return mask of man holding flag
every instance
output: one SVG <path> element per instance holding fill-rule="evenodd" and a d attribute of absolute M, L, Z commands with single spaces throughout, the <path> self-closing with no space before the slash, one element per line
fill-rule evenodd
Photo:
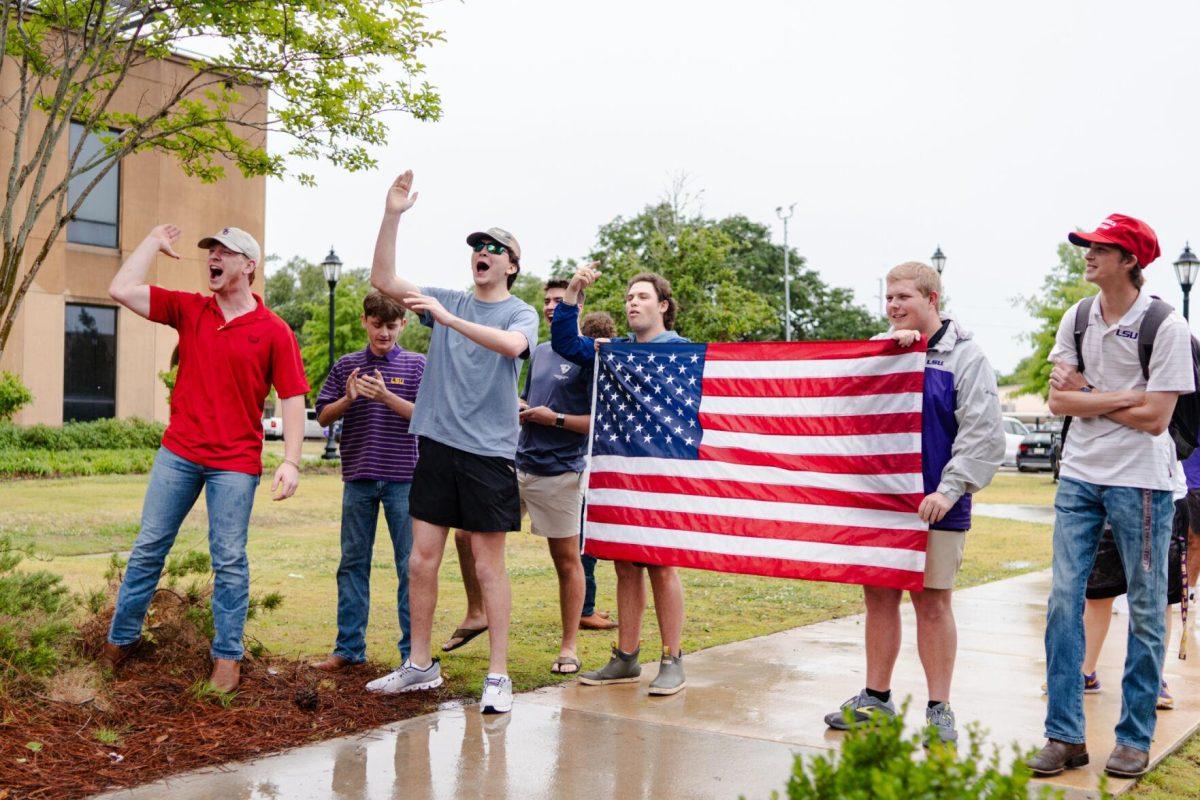
<path fill-rule="evenodd" d="M 643 569 L 649 573 L 663 645 L 658 676 L 650 684 L 649 693 L 653 695 L 673 695 L 685 687 L 681 645 L 684 610 L 682 585 L 675 567 L 616 560 L 618 613 L 620 621 L 618 645 L 613 647 L 610 662 L 601 669 L 582 673 L 579 681 L 587 686 L 638 682 L 641 671 L 639 662 L 641 625 L 646 603 Z M 641 273 L 628 283 L 625 305 L 629 330 L 627 341 L 642 343 L 688 342 L 673 330 L 677 307 L 668 280 L 654 273 Z M 594 262 L 577 270 L 555 310 L 551 326 L 551 340 L 553 351 L 569 361 L 591 368 L 596 353 L 596 340 L 579 333 L 579 294 L 599 278 L 598 263 Z"/>
<path fill-rule="evenodd" d="M 926 717 L 943 743 L 957 740 L 954 714 L 948 703 L 957 646 L 957 632 L 951 603 L 954 580 L 962 560 L 966 533 L 971 523 L 971 494 L 984 488 L 992 479 L 1004 455 L 1004 436 L 995 375 L 982 350 L 952 318 L 939 312 L 940 276 L 931 266 L 909 261 L 892 269 L 887 276 L 887 310 L 892 329 L 884 335 L 907 347 L 924 338 L 927 343 L 923 390 L 921 442 L 924 496 L 919 505 L 920 518 L 929 524 L 923 591 L 910 591 L 917 622 L 918 649 L 929 689 Z M 891 697 L 891 678 L 901 643 L 900 590 L 865 584 L 867 687 L 825 718 L 826 725 L 841 731 L 876 714 L 893 715 L 897 712 Z"/>

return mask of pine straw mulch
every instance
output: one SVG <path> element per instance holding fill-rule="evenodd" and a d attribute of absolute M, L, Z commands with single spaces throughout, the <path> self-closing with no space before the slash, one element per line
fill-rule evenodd
<path fill-rule="evenodd" d="M 280 750 L 365 730 L 432 711 L 453 696 L 445 690 L 393 696 L 370 694 L 363 689 L 366 682 L 388 668 L 374 665 L 330 675 L 310 668 L 306 663 L 272 656 L 243 660 L 241 685 L 232 700 L 197 691 L 211 671 L 207 642 L 183 625 L 160 625 L 153 640 L 123 664 L 115 678 L 106 679 L 87 661 L 33 692 L 18 697 L 0 695 L 0 800 L 62 800 L 145 783 L 172 774 L 256 757 Z M 81 631 L 83 652 L 95 654 L 107 627 L 107 613 L 88 621 Z M 115 736 L 119 741 L 107 745 L 100 740 Z"/>

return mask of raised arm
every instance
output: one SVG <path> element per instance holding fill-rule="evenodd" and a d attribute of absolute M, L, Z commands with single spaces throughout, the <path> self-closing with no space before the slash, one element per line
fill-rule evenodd
<path fill-rule="evenodd" d="M 108 290 L 111 298 L 140 316 L 148 318 L 150 314 L 150 288 L 146 281 L 146 275 L 159 252 L 177 260 L 181 257 L 173 250 L 173 245 L 180 237 L 181 231 L 176 225 L 164 224 L 154 228 L 125 261 L 111 282 Z"/>
<path fill-rule="evenodd" d="M 583 367 L 593 365 L 595 354 L 595 340 L 579 333 L 579 317 L 582 295 L 585 289 L 599 278 L 599 262 L 593 262 L 577 269 L 569 284 L 561 302 L 556 306 L 551 323 L 551 345 L 556 354 Z"/>
<path fill-rule="evenodd" d="M 413 174 L 411 170 L 407 170 L 397 178 L 389 188 L 385 205 L 385 210 L 378 235 L 372 263 L 371 286 L 396 300 L 402 300 L 406 294 L 419 293 L 419 287 L 410 281 L 396 275 L 396 235 L 401 216 L 414 205 L 420 193 L 411 192 Z"/>

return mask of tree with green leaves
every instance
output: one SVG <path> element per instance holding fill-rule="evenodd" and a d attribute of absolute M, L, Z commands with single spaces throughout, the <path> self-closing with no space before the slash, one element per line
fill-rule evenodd
<path fill-rule="evenodd" d="M 6 88 L 0 102 L 6 118 L 3 205 L 0 209 L 0 348 L 3 352 L 25 296 L 63 229 L 94 189 L 124 156 L 153 150 L 176 159 L 185 173 L 207 183 L 221 179 L 230 163 L 244 176 L 289 177 L 306 186 L 315 183 L 311 173 L 288 166 L 316 159 L 354 172 L 375 166 L 368 148 L 388 142 L 382 111 L 403 110 L 424 121 L 440 117 L 440 96 L 422 77 L 421 51 L 443 38 L 440 31 L 427 29 L 420 0 L 155 0 L 139 3 L 110 0 L 1 0 L 0 35 L 4 53 L 0 68 Z M 133 86 L 161 61 L 184 66 L 159 89 L 135 92 Z M 72 122 L 81 124 L 101 145 L 86 147 L 92 136 L 72 144 L 68 135 Z M 268 134 L 283 134 L 290 145 L 267 151 Z M 195 42 L 213 51 L 204 58 L 184 53 Z"/>
<path fill-rule="evenodd" d="M 1065 242 L 1058 245 L 1058 263 L 1045 278 L 1040 294 L 1019 298 L 1016 302 L 1024 306 L 1035 321 L 1036 329 L 1025 335 L 1033 346 L 1033 352 L 1019 363 L 1014 372 L 1015 381 L 1020 385 L 1019 394 L 1039 394 L 1044 397 L 1048 396 L 1050 371 L 1053 367 L 1048 360 L 1063 314 L 1078 301 L 1097 292 L 1097 287 L 1087 282 L 1084 277 L 1085 266 L 1084 251 L 1080 248 Z"/>
<path fill-rule="evenodd" d="M 669 279 L 681 309 L 677 327 L 681 334 L 698 341 L 782 340 L 784 327 L 783 286 L 783 250 L 770 241 L 770 228 L 739 214 L 716 221 L 687 211 L 686 204 L 670 199 L 647 207 L 633 218 L 618 217 L 601 227 L 589 259 L 601 262 L 602 278 L 588 290 L 587 308 L 608 311 L 618 320 L 624 318 L 623 301 L 627 280 L 642 270 L 660 273 Z M 799 339 L 864 339 L 884 328 L 865 308 L 854 304 L 850 290 L 827 286 L 794 250 L 790 257 L 793 268 L 793 328 Z M 554 276 L 569 277 L 578 262 L 560 259 L 551 266 Z"/>

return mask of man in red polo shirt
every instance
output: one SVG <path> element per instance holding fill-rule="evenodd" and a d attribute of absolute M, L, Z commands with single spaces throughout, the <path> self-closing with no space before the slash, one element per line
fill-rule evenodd
<path fill-rule="evenodd" d="M 214 666 L 210 681 L 219 691 L 232 692 L 239 683 L 245 621 L 249 595 L 249 573 L 246 546 L 248 523 L 261 471 L 263 403 L 272 384 L 281 400 L 284 425 L 285 459 L 276 472 L 272 486 L 275 501 L 288 498 L 297 490 L 308 387 L 295 337 L 285 323 L 266 308 L 250 288 L 261 255 L 258 243 L 246 232 L 229 226 L 197 243 L 208 251 L 206 266 L 211 295 L 166 290 L 146 283 L 146 275 L 159 252 L 178 260 L 173 247 L 182 232 L 175 225 L 161 225 L 153 229 L 122 266 L 109 287 L 109 296 L 140 316 L 175 328 L 179 335 L 179 371 L 171 402 L 171 418 L 152 470 L 144 503 L 140 530 L 126 568 L 101 662 L 114 670 L 139 643 L 143 620 L 181 523 L 204 488 L 209 517 L 209 542 L 214 580 L 212 603 L 215 633 L 211 649 Z"/>

